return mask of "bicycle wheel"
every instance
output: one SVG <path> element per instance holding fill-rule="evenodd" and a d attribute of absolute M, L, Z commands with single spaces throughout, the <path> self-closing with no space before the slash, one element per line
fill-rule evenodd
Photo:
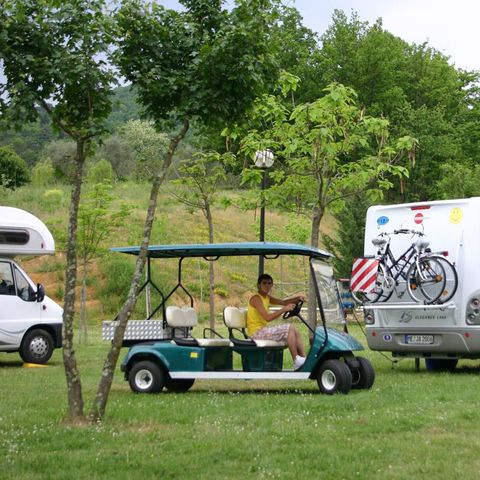
<path fill-rule="evenodd" d="M 446 280 L 445 271 L 439 261 L 435 260 L 430 257 L 423 257 L 411 265 L 407 273 L 407 290 L 412 299 L 416 302 L 427 304 L 431 304 L 438 300 L 445 288 Z"/>
<path fill-rule="evenodd" d="M 444 290 L 438 300 L 438 303 L 445 303 L 452 299 L 456 292 L 458 287 L 458 275 L 455 266 L 445 257 L 441 255 L 432 255 L 428 258 L 433 258 L 441 264 L 445 272 L 446 284 Z"/>
<path fill-rule="evenodd" d="M 385 301 L 384 299 L 386 294 L 389 293 L 388 297 L 391 296 L 391 292 L 384 292 L 384 288 L 387 283 L 385 279 L 388 277 L 385 268 L 383 264 L 379 263 L 375 282 L 375 286 L 373 290 L 369 292 L 363 292 L 359 291 L 353 292 L 352 290 L 352 295 L 356 302 L 360 304 L 369 303 L 374 303 L 380 301 Z"/>

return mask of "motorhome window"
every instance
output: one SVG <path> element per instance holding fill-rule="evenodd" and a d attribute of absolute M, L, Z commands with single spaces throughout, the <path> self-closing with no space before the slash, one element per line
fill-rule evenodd
<path fill-rule="evenodd" d="M 13 280 L 11 265 L 9 262 L 0 262 L 0 295 L 15 295 L 15 288 Z"/>
<path fill-rule="evenodd" d="M 28 232 L 19 230 L 0 230 L 0 244 L 13 245 L 26 245 L 30 238 Z"/>
<path fill-rule="evenodd" d="M 339 300 L 335 278 L 334 278 L 332 266 L 325 262 L 316 260 L 312 260 L 312 265 L 318 287 L 326 323 L 343 323 L 344 319 L 343 314 Z"/>
<path fill-rule="evenodd" d="M 28 282 L 21 272 L 16 268 L 14 268 L 15 272 L 15 278 L 17 290 L 17 294 L 22 300 L 29 301 L 35 301 L 35 294 L 33 289 Z"/>

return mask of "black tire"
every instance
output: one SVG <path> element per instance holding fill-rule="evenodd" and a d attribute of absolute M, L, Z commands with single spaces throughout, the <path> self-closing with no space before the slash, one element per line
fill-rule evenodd
<path fill-rule="evenodd" d="M 135 362 L 131 368 L 128 375 L 128 380 L 130 387 L 134 392 L 141 393 L 159 393 L 164 387 L 166 380 L 166 375 L 162 368 L 152 361 L 148 360 Z"/>
<path fill-rule="evenodd" d="M 185 392 L 189 390 L 193 385 L 195 381 L 195 379 L 174 379 L 168 378 L 165 385 L 166 389 L 173 392 Z"/>
<path fill-rule="evenodd" d="M 443 292 L 438 300 L 438 303 L 445 303 L 452 299 L 456 292 L 458 287 L 458 275 L 455 267 L 448 259 L 441 255 L 433 255 L 428 258 L 433 258 L 441 264 L 445 272 L 446 284 Z"/>
<path fill-rule="evenodd" d="M 406 280 L 407 284 L 407 290 L 410 296 L 415 302 L 427 304 L 433 304 L 440 298 L 445 289 L 446 281 L 445 271 L 442 265 L 436 259 L 429 257 L 423 257 L 418 260 L 418 268 L 416 261 L 411 265 L 408 271 Z"/>
<path fill-rule="evenodd" d="M 44 364 L 48 362 L 52 355 L 54 350 L 54 342 L 52 336 L 48 331 L 41 329 L 34 329 L 26 333 L 23 339 L 20 348 L 19 353 L 23 361 L 27 363 Z"/>
<path fill-rule="evenodd" d="M 375 287 L 374 291 L 368 293 L 356 291 L 358 292 L 352 292 L 352 295 L 356 302 L 360 304 L 369 303 L 383 302 L 389 299 L 393 292 L 393 284 L 391 288 L 387 288 L 387 284 L 391 282 L 390 278 L 391 278 L 385 267 L 382 263 L 379 263 L 378 268 L 375 284 Z"/>
<path fill-rule="evenodd" d="M 352 386 L 352 375 L 349 368 L 343 361 L 336 359 L 332 359 L 326 361 L 321 364 L 317 374 L 317 382 L 321 392 L 330 395 L 336 393 L 340 393 L 347 394 L 350 390 Z"/>
<path fill-rule="evenodd" d="M 352 377 L 352 389 L 369 389 L 373 386 L 375 379 L 375 371 L 371 363 L 368 359 L 361 357 L 356 357 L 357 362 L 358 360 L 359 365 L 358 369 L 351 369 Z"/>
<path fill-rule="evenodd" d="M 454 370 L 458 362 L 458 359 L 449 359 L 429 358 L 425 358 L 425 364 L 427 371 L 450 371 Z"/>

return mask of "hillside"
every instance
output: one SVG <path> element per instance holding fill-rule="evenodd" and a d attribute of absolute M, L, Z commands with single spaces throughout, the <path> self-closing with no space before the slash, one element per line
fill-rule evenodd
<path fill-rule="evenodd" d="M 148 184 L 116 183 L 113 193 L 116 199 L 112 208 L 117 208 L 120 202 L 126 202 L 132 206 L 130 217 L 104 243 L 104 252 L 94 258 L 88 268 L 88 282 L 87 312 L 90 325 L 115 316 L 128 290 L 134 262 L 134 257 L 108 251 L 109 247 L 139 245 L 149 190 Z M 21 262 L 34 281 L 43 283 L 49 296 L 61 304 L 64 290 L 64 248 L 68 218 L 69 191 L 67 187 L 57 187 L 54 195 L 48 190 L 28 186 L 3 195 L 0 204 L 24 209 L 38 216 L 49 226 L 56 240 L 57 252 L 53 257 L 25 258 Z M 201 212 L 190 214 L 168 194 L 169 186 L 165 185 L 161 192 L 150 244 L 185 244 L 206 242 L 208 237 L 207 224 Z M 254 288 L 259 267 L 256 258 L 219 259 L 215 264 L 216 282 L 216 310 L 219 315 L 225 305 L 243 305 Z M 225 209 L 216 206 L 213 211 L 216 242 L 255 241 L 258 237 L 258 222 L 259 212 L 243 211 L 232 206 Z M 305 290 L 309 264 L 297 257 L 266 261 L 265 269 L 275 277 L 278 296 L 286 295 Z M 297 242 L 304 238 L 308 244 L 309 220 L 266 209 L 266 240 Z M 200 315 L 204 317 L 208 310 L 208 262 L 191 258 L 183 263 L 183 279 L 185 285 L 194 298 Z M 168 291 L 177 281 L 177 262 L 173 260 L 152 262 L 153 280 L 160 289 Z M 322 225 L 322 232 L 331 235 L 334 228 L 334 220 L 327 215 Z M 140 318 L 145 315 L 145 298 L 141 296 L 134 317 Z M 180 304 L 187 302 L 186 295 L 178 295 L 173 300 Z M 237 194 L 231 191 L 224 194 L 234 198 Z M 152 294 L 152 304 L 159 299 Z"/>

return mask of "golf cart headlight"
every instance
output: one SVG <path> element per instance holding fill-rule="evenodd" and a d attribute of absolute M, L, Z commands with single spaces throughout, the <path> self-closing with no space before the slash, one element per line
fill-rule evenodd
<path fill-rule="evenodd" d="M 364 317 L 365 324 L 372 325 L 370 324 L 374 324 L 375 320 L 374 317 L 373 312 L 369 311 L 367 312 L 365 312 Z"/>

